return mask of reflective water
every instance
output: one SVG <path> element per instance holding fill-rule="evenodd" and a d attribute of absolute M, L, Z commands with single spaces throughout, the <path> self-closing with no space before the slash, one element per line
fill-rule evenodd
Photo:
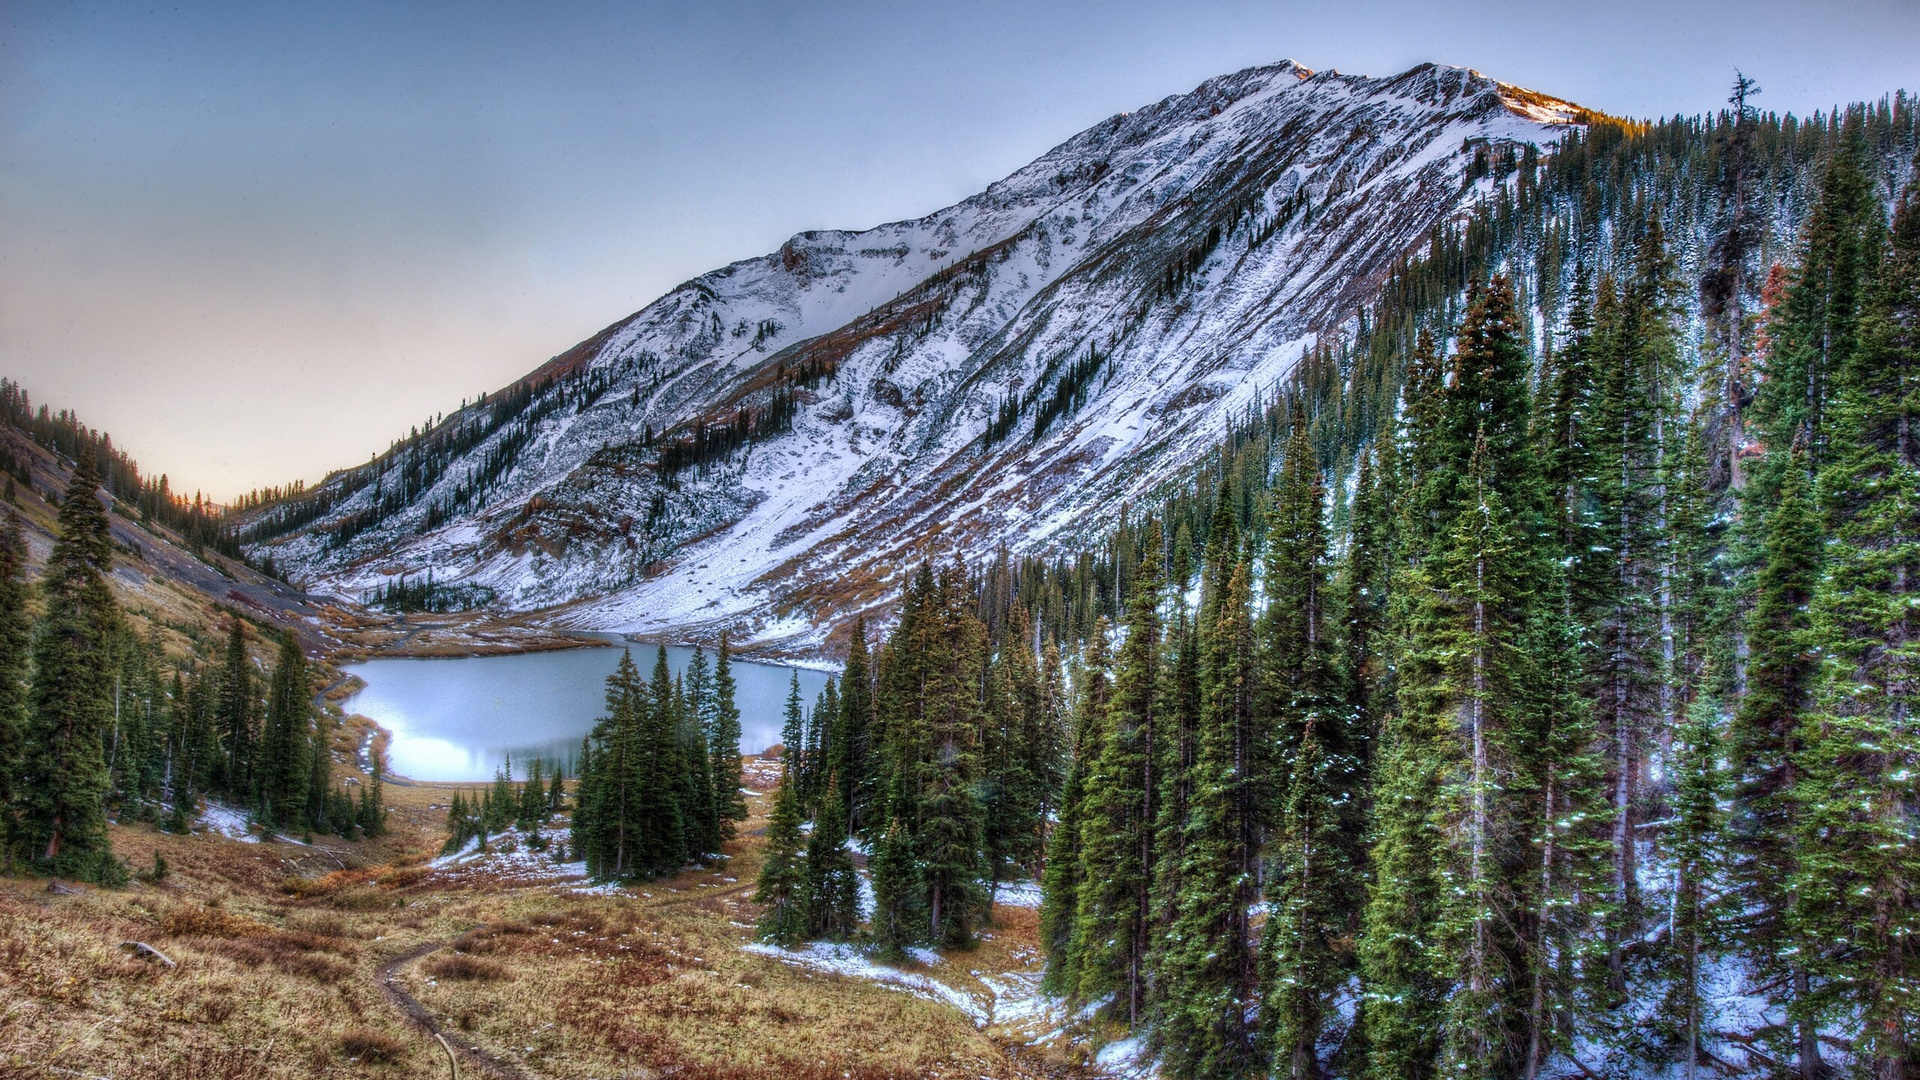
<path fill-rule="evenodd" d="M 396 774 L 422 780 L 463 781 L 488 780 L 509 754 L 519 763 L 538 757 L 572 762 L 583 738 L 604 712 L 605 678 L 614 671 L 622 651 L 619 647 L 592 647 L 547 652 L 460 658 L 378 658 L 341 668 L 367 684 L 342 704 L 346 712 L 365 715 L 392 732 L 387 767 Z M 756 754 L 779 740 L 792 668 L 733 660 L 732 667 L 742 724 L 742 751 Z M 810 708 L 826 682 L 826 673 L 802 669 L 798 671 L 803 703 Z M 652 672 L 657 645 L 631 645 L 643 679 Z M 692 655 L 692 649 L 668 647 L 670 669 L 679 675 Z"/>

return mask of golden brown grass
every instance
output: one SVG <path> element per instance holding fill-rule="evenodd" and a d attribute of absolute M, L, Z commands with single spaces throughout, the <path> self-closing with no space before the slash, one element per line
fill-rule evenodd
<path fill-rule="evenodd" d="M 0 878 L 0 1077 L 111 1076 L 119 1080 L 201 1077 L 445 1077 L 445 1056 L 382 994 L 377 977 L 400 957 L 392 977 L 455 1039 L 533 1077 L 675 1076 L 727 1080 L 879 1080 L 884 1077 L 1024 1077 L 1062 1074 L 1027 1054 L 1017 1059 L 947 1007 L 863 981 L 811 972 L 741 951 L 757 913 L 750 901 L 767 798 L 758 796 L 729 864 L 613 895 L 574 895 L 565 887 L 469 880 L 452 887 L 427 867 L 454 785 L 389 786 L 394 834 L 379 842 L 330 846 L 344 870 L 295 845 L 165 835 L 143 827 L 115 828 L 116 848 L 139 866 L 158 849 L 175 871 L 165 882 L 52 896 L 41 881 Z M 1004 924 L 955 967 L 994 970 L 1032 940 L 1032 913 L 1001 909 Z M 122 941 L 147 941 L 178 963 L 173 969 L 119 947 Z"/>

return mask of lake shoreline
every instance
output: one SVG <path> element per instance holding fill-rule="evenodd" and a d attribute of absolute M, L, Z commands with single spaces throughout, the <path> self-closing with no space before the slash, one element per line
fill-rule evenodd
<path fill-rule="evenodd" d="M 526 617 L 496 612 L 475 611 L 454 613 L 409 613 L 383 617 L 363 616 L 335 617 L 330 628 L 348 642 L 330 652 L 327 659 L 337 667 L 378 658 L 463 658 L 549 652 L 623 644 L 630 647 L 666 645 L 671 648 L 702 648 L 713 655 L 718 649 L 713 642 L 619 632 L 553 628 Z M 738 660 L 837 675 L 844 665 L 814 649 L 788 650 L 775 641 L 731 647 L 730 655 Z"/>

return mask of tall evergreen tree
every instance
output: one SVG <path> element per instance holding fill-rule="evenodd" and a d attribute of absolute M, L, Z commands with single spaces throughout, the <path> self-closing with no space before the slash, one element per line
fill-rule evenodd
<path fill-rule="evenodd" d="M 917 743 L 921 749 L 917 769 L 918 825 L 913 842 L 926 890 L 929 940 L 943 947 L 968 946 L 987 900 L 978 883 L 983 869 L 981 812 L 978 798 L 980 713 L 978 681 L 986 647 L 985 629 L 967 604 L 964 567 L 956 565 L 943 571 L 936 582 L 927 636 L 922 645 L 924 672 Z"/>
<path fill-rule="evenodd" d="M 827 799 L 808 839 L 805 863 L 805 881 L 807 936 L 817 939 L 842 940 L 851 938 L 858 927 L 858 876 L 847 842 L 847 830 L 841 805 L 837 799 Z"/>
<path fill-rule="evenodd" d="M 680 757 L 681 735 L 673 682 L 664 645 L 660 646 L 643 701 L 638 703 L 636 741 L 637 755 L 633 813 L 636 824 L 633 869 L 642 876 L 655 877 L 673 873 L 688 862 L 686 819 L 681 803 L 682 783 L 688 772 Z"/>
<path fill-rule="evenodd" d="M 1830 440 L 1825 415 L 1832 377 L 1850 362 L 1859 343 L 1859 318 L 1886 226 L 1883 208 L 1867 168 L 1868 149 L 1861 119 L 1850 115 L 1839 141 L 1826 164 L 1817 197 L 1802 234 L 1797 266 L 1785 298 L 1770 317 L 1763 380 L 1757 389 L 1754 412 L 1770 451 L 1798 444 L 1806 449 L 1803 469 L 1814 470 L 1825 464 Z M 1759 494 L 1763 500 L 1773 496 L 1777 480 L 1768 482 Z M 1770 474 L 1786 462 L 1773 456 Z"/>
<path fill-rule="evenodd" d="M 23 854 L 16 849 L 17 817 L 21 808 L 21 785 L 28 730 L 28 679 L 31 650 L 31 621 L 28 610 L 29 588 L 26 578 L 28 552 L 23 529 L 17 511 L 9 510 L 4 530 L 0 530 L 0 777 L 6 780 L 7 794 L 0 798 L 0 866 L 10 866 Z"/>
<path fill-rule="evenodd" d="M 785 761 L 767 831 L 765 854 L 754 900 L 764 908 L 757 930 L 761 938 L 777 945 L 789 945 L 804 939 L 808 931 L 807 868 L 805 864 L 801 828 L 803 820 L 796 771 L 789 756 Z"/>
<path fill-rule="evenodd" d="M 1082 823 L 1080 886 L 1076 927 L 1079 997 L 1089 1001 L 1111 993 L 1130 1024 L 1140 1023 L 1147 990 L 1146 956 L 1150 945 L 1153 854 L 1155 705 L 1161 668 L 1158 558 L 1143 563 L 1135 574 L 1127 608 L 1128 628 L 1117 659 L 1101 756 L 1088 774 Z M 1157 523 L 1149 523 L 1149 552 L 1161 550 Z"/>
<path fill-rule="evenodd" d="M 1920 711 L 1915 708 L 1920 657 L 1920 444 L 1920 185 L 1910 184 L 1895 217 L 1888 247 L 1861 319 L 1859 348 L 1836 371 L 1834 400 L 1827 413 L 1833 450 L 1819 477 L 1819 492 L 1831 538 L 1826 550 L 1827 574 L 1813 594 L 1809 640 L 1820 657 L 1811 709 L 1799 717 L 1797 767 L 1792 781 L 1798 861 L 1788 888 L 1795 938 L 1811 947 L 1808 965 L 1820 980 L 1809 1010 L 1828 1023 L 1859 1023 L 1856 1057 L 1875 1080 L 1912 1076 L 1920 1062 L 1920 779 Z"/>
<path fill-rule="evenodd" d="M 838 784 L 837 795 L 850 831 L 860 832 L 873 799 L 872 756 L 870 734 L 874 705 L 865 615 L 856 620 L 850 635 L 847 660 L 840 682 L 840 715 L 830 763 Z"/>
<path fill-rule="evenodd" d="M 219 764 L 218 781 L 229 797 L 238 800 L 249 800 L 253 794 L 256 708 L 253 674 L 247 651 L 244 625 L 237 613 L 229 613 L 229 633 L 220 674 L 217 721 L 222 739 L 222 758 Z"/>
<path fill-rule="evenodd" d="M 1270 920 L 1262 941 L 1264 1035 L 1273 1055 L 1275 1071 L 1294 1080 L 1310 1080 L 1321 1071 L 1315 1053 L 1333 994 L 1345 975 L 1346 960 L 1332 944 L 1349 936 L 1348 913 L 1357 908 L 1361 781 L 1359 739 L 1327 626 L 1325 498 L 1315 452 L 1300 412 L 1290 442 L 1269 528 L 1267 676 L 1286 690 L 1275 703 L 1281 745 L 1291 751 L 1280 767 L 1288 770 L 1277 828 L 1280 853 L 1269 893 Z M 1256 849 L 1242 866 L 1243 880 L 1251 881 L 1258 866 Z M 1271 617 L 1277 607 L 1292 612 L 1282 620 Z"/>
<path fill-rule="evenodd" d="M 1786 1056 L 1798 1056 L 1800 1074 L 1812 1080 L 1820 1067 L 1814 1019 L 1810 1012 L 1810 977 L 1804 958 L 1811 946 L 1796 933 L 1789 916 L 1792 883 L 1799 870 L 1793 838 L 1798 834 L 1799 807 L 1794 797 L 1801 757 L 1797 718 L 1810 706 L 1815 668 L 1809 645 L 1811 622 L 1808 612 L 1819 573 L 1823 537 L 1804 468 L 1792 462 L 1780 471 L 1780 501 L 1766 519 L 1766 561 L 1757 578 L 1755 606 L 1746 631 L 1752 652 L 1747 693 L 1735 714 L 1731 737 L 1734 807 L 1730 828 L 1735 859 L 1734 879 L 1744 913 L 1739 935 L 1749 960 L 1765 978 L 1782 980 L 1789 989 L 1785 999 L 1800 1036 Z"/>
<path fill-rule="evenodd" d="M 1251 571 L 1242 558 L 1221 583 L 1210 568 L 1202 600 L 1198 671 L 1200 697 L 1197 746 L 1190 770 L 1189 805 L 1180 826 L 1178 865 L 1162 867 L 1179 882 L 1166 932 L 1154 957 L 1160 986 L 1155 1036 L 1172 1074 L 1179 1077 L 1245 1076 L 1254 1061 L 1253 1038 L 1247 1022 L 1255 998 L 1253 950 L 1248 915 L 1258 877 L 1248 873 L 1248 841 L 1244 736 L 1254 725 L 1257 680 L 1250 610 Z"/>
<path fill-rule="evenodd" d="M 1077 959 L 1074 930 L 1079 904 L 1083 817 L 1085 810 L 1085 774 L 1101 754 L 1108 709 L 1108 673 L 1107 628 L 1101 620 L 1087 639 L 1085 654 L 1075 679 L 1078 695 L 1073 714 L 1073 736 L 1064 784 L 1060 795 L 1058 821 L 1049 835 L 1039 920 L 1041 944 L 1048 961 L 1043 985 L 1052 993 L 1061 994 L 1077 987 Z"/>
<path fill-rule="evenodd" d="M 293 633 L 283 635 L 270 683 L 265 724 L 258 759 L 258 808 L 264 821 L 283 826 L 292 826 L 305 809 L 308 801 L 309 755 L 311 748 L 310 694 L 304 656 Z"/>
<path fill-rule="evenodd" d="M 111 651 L 120 627 L 120 614 L 104 579 L 112 560 L 108 523 L 92 456 L 84 454 L 74 468 L 58 514 L 59 533 L 41 583 L 44 610 L 34 631 L 26 745 L 18 776 L 22 837 L 33 866 L 47 873 L 109 881 L 120 873 L 108 841 L 104 806 L 109 781 L 100 736 L 109 728 L 113 698 Z"/>
<path fill-rule="evenodd" d="M 702 718 L 707 731 L 711 779 L 713 785 L 715 810 L 719 821 L 719 834 L 722 845 L 733 840 L 736 823 L 747 818 L 747 806 L 741 790 L 742 762 L 740 748 L 740 713 L 736 703 L 736 684 L 731 672 L 730 652 L 727 639 L 723 633 L 714 668 L 711 715 Z"/>

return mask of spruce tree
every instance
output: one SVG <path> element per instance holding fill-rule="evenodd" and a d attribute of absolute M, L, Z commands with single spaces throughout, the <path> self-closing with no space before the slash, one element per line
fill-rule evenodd
<path fill-rule="evenodd" d="M 596 875 L 617 880 L 652 871 L 640 861 L 645 825 L 641 811 L 642 787 L 647 781 L 642 725 L 650 703 L 628 649 L 606 681 L 606 715 L 599 719 L 583 746 L 580 780 L 573 825 L 575 850 Z"/>
<path fill-rule="evenodd" d="M 1242 795 L 1246 749 L 1241 742 L 1254 714 L 1257 683 L 1250 612 L 1250 569 L 1242 559 L 1223 586 L 1213 582 L 1203 595 L 1199 666 L 1200 700 L 1196 756 L 1190 768 L 1190 804 L 1181 826 L 1179 866 L 1166 869 L 1179 875 L 1179 887 L 1155 966 L 1160 985 L 1155 1036 L 1171 1073 L 1179 1078 L 1245 1075 L 1253 1061 L 1253 1039 L 1246 1022 L 1254 996 L 1254 959 L 1248 915 L 1255 878 L 1246 874 L 1247 838 Z"/>
<path fill-rule="evenodd" d="M 924 891 L 918 864 L 914 856 L 911 834 L 896 816 L 872 843 L 869 867 L 876 905 L 869 930 L 882 959 L 896 960 L 905 955 L 906 948 L 922 939 Z"/>
<path fill-rule="evenodd" d="M 805 864 L 808 937 L 817 939 L 846 940 L 855 934 L 858 922 L 858 874 L 848 847 L 844 812 L 837 799 L 828 799 L 808 839 Z"/>
<path fill-rule="evenodd" d="M 111 881 L 119 872 L 109 844 L 104 806 L 109 781 L 100 735 L 110 726 L 113 694 L 111 651 L 121 618 L 105 580 L 112 559 L 108 523 L 91 454 L 84 454 L 74 468 L 59 510 L 58 535 L 41 584 L 44 608 L 34 632 L 27 734 L 18 779 L 22 837 L 32 866 L 48 874 Z"/>
<path fill-rule="evenodd" d="M 723 633 L 714 667 L 711 715 L 702 719 L 708 733 L 709 765 L 714 794 L 713 800 L 719 825 L 719 837 L 723 845 L 734 838 L 736 822 L 746 819 L 748 813 L 745 798 L 740 789 L 742 773 L 740 713 L 736 703 L 736 684 L 732 675 L 728 642 Z"/>
<path fill-rule="evenodd" d="M 830 762 L 839 787 L 836 794 L 851 832 L 860 832 L 874 797 L 870 737 L 873 709 L 873 691 L 870 669 L 866 618 L 862 616 L 856 620 L 850 635 L 847 661 L 841 677 L 840 714 Z"/>
<path fill-rule="evenodd" d="M 974 929 L 987 907 L 987 898 L 978 885 L 983 866 L 978 733 L 982 722 L 978 683 L 986 646 L 984 627 L 969 608 L 964 566 L 956 565 L 943 571 L 936 582 L 923 658 L 925 679 L 921 692 L 917 738 L 917 828 L 913 839 L 927 898 L 928 938 L 940 947 L 965 947 L 972 944 Z"/>
<path fill-rule="evenodd" d="M 217 710 L 217 723 L 221 735 L 223 756 L 219 764 L 218 781 L 228 796 L 236 801 L 250 800 L 253 793 L 253 770 L 256 753 L 254 684 L 251 666 L 247 653 L 244 625 L 237 613 L 229 613 L 229 633 L 220 674 Z"/>
<path fill-rule="evenodd" d="M 688 862 L 686 819 L 681 802 L 680 783 L 687 771 L 680 759 L 681 736 L 672 681 L 665 647 L 661 645 L 643 700 L 638 701 L 635 775 L 632 820 L 634 828 L 634 871 L 647 878 L 672 874 Z"/>
<path fill-rule="evenodd" d="M 27 544 L 17 511 L 10 510 L 0 538 L 0 778 L 4 778 L 7 794 L 0 797 L 0 867 L 11 866 L 24 854 L 16 848 L 17 816 L 21 810 L 21 786 L 28 728 L 28 680 L 32 626 L 28 611 Z"/>
<path fill-rule="evenodd" d="M 284 634 L 270 682 L 267 710 L 258 763 L 258 809 L 263 820 L 277 826 L 292 827 L 308 803 L 309 757 L 311 749 L 310 692 L 304 658 L 295 635 Z"/>
<path fill-rule="evenodd" d="M 1268 530 L 1269 559 L 1266 675 L 1281 692 L 1272 694 L 1281 745 L 1292 753 L 1275 767 L 1288 769 L 1277 829 L 1280 856 L 1269 892 L 1270 920 L 1262 941 L 1263 1031 L 1277 1074 L 1301 1080 L 1317 1076 L 1316 1046 L 1347 960 L 1330 943 L 1348 936 L 1347 914 L 1357 907 L 1359 843 L 1364 825 L 1357 813 L 1360 804 L 1359 737 L 1327 629 L 1325 497 L 1303 414 L 1298 412 Z M 1241 881 L 1252 881 L 1258 851 L 1248 851 Z M 1271 616 L 1275 607 L 1290 611 L 1284 619 Z"/>
<path fill-rule="evenodd" d="M 1784 299 L 1770 315 L 1763 379 L 1756 391 L 1754 414 L 1771 453 L 1798 444 L 1806 451 L 1805 469 L 1817 469 L 1825 463 L 1830 440 L 1825 423 L 1831 379 L 1850 362 L 1859 343 L 1859 319 L 1885 228 L 1884 210 L 1867 169 L 1868 147 L 1859 116 L 1850 116 L 1826 164 L 1817 196 L 1800 238 L 1796 270 Z M 1760 499 L 1771 497 L 1777 482 L 1761 476 Z M 1783 462 L 1775 456 L 1767 471 L 1772 475 Z"/>
<path fill-rule="evenodd" d="M 714 782 L 710 767 L 708 734 L 701 723 L 693 695 L 676 691 L 675 704 L 678 725 L 679 799 L 686 840 L 687 855 L 690 860 L 701 861 L 720 856 L 723 845 L 720 819 L 714 801 Z"/>
<path fill-rule="evenodd" d="M 1766 517 L 1766 561 L 1757 578 L 1755 606 L 1746 628 L 1751 654 L 1747 692 L 1734 716 L 1730 750 L 1733 761 L 1733 816 L 1729 824 L 1735 857 L 1734 880 L 1743 915 L 1742 948 L 1760 976 L 1785 983 L 1789 1014 L 1800 1035 L 1784 1056 L 1798 1056 L 1802 1074 L 1818 1069 L 1819 1052 L 1810 1002 L 1810 975 L 1804 959 L 1810 947 L 1789 918 L 1792 885 L 1800 871 L 1794 839 L 1799 833 L 1800 806 L 1795 797 L 1802 751 L 1798 719 L 1811 704 L 1815 667 L 1810 648 L 1810 604 L 1818 577 L 1823 544 L 1820 525 L 1799 453 L 1781 470 L 1780 502 Z"/>
<path fill-rule="evenodd" d="M 1819 492 L 1831 538 L 1826 550 L 1827 574 L 1813 594 L 1809 639 L 1820 659 L 1812 708 L 1799 717 L 1793 791 L 1798 859 L 1788 890 L 1794 938 L 1813 946 L 1807 963 L 1819 980 L 1805 1010 L 1824 1022 L 1858 1024 L 1855 1057 L 1875 1079 L 1911 1075 L 1920 1046 L 1920 864 L 1920 725 L 1916 725 L 1915 674 L 1920 665 L 1920 438 L 1920 191 L 1911 183 L 1896 213 L 1889 243 L 1860 323 L 1860 348 L 1836 371 L 1834 400 L 1828 412 L 1832 452 L 1819 477 Z"/>
<path fill-rule="evenodd" d="M 1101 620 L 1087 639 L 1084 657 L 1075 680 L 1079 692 L 1073 714 L 1073 734 L 1065 781 L 1059 799 L 1059 819 L 1049 836 L 1039 919 L 1041 944 L 1048 960 L 1043 985 L 1050 993 L 1061 994 L 1077 987 L 1077 961 L 1074 932 L 1079 903 L 1083 819 L 1086 799 L 1084 776 L 1101 754 L 1108 707 L 1108 675 L 1107 628 Z"/>
<path fill-rule="evenodd" d="M 384 756 L 377 749 L 369 750 L 369 768 L 367 782 L 363 788 L 355 822 L 362 833 L 369 838 L 378 838 L 386 833 L 386 810 L 384 802 Z"/>
<path fill-rule="evenodd" d="M 1670 987 L 1665 1002 L 1668 1019 L 1678 1030 L 1684 1073 L 1695 1076 L 1703 1038 L 1713 1021 L 1702 985 L 1703 964 L 1719 941 L 1718 924 L 1722 914 L 1712 895 L 1719 883 L 1722 784 L 1719 765 L 1720 747 L 1715 726 L 1715 706 L 1710 702 L 1696 702 L 1683 728 L 1675 733 L 1672 845 L 1675 883 L 1670 924 L 1672 930 Z"/>
<path fill-rule="evenodd" d="M 1088 775 L 1086 804 L 1082 819 L 1082 859 L 1076 930 L 1078 996 L 1087 1001 L 1115 993 L 1115 1006 L 1131 1025 L 1141 1022 L 1147 986 L 1146 958 L 1150 943 L 1155 712 L 1162 645 L 1159 605 L 1158 557 L 1143 563 L 1135 574 L 1127 607 L 1128 629 L 1117 659 L 1101 756 Z M 1150 552 L 1160 548 L 1157 523 L 1149 523 Z"/>
<path fill-rule="evenodd" d="M 764 909 L 758 924 L 758 933 L 761 939 L 783 947 L 806 939 L 808 930 L 809 900 L 801 830 L 802 818 L 796 772 L 789 757 L 784 766 L 767 830 L 765 854 L 754 898 Z"/>
<path fill-rule="evenodd" d="M 790 669 L 790 684 L 784 707 L 781 742 L 783 760 L 793 765 L 797 789 L 803 788 L 805 778 L 801 775 L 805 768 L 805 710 L 799 686 L 797 669 Z"/>

